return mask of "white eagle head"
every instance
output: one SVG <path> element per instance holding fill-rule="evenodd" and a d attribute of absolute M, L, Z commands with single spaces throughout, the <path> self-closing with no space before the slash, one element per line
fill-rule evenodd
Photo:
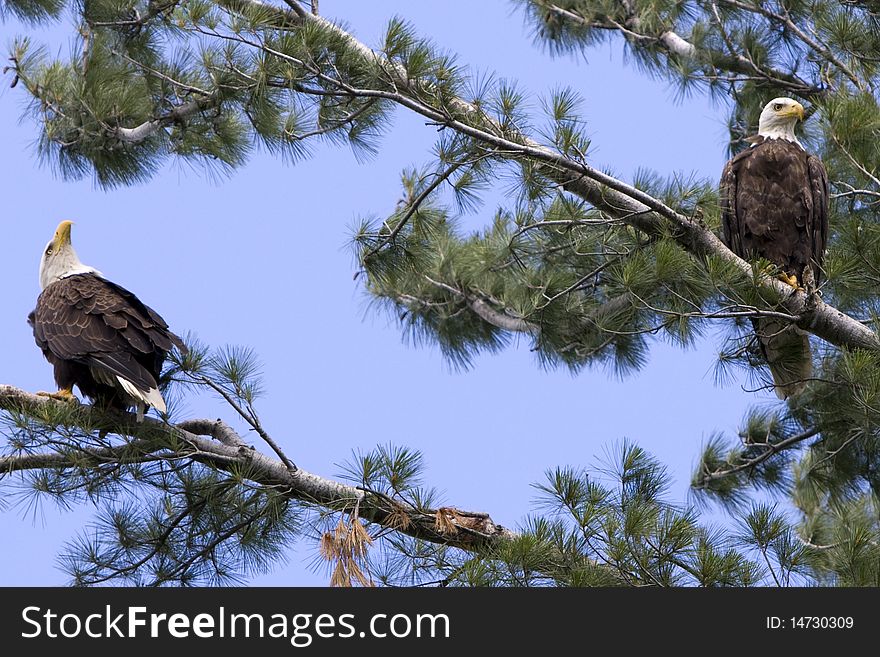
<path fill-rule="evenodd" d="M 54 282 L 75 274 L 94 273 L 100 276 L 100 272 L 93 268 L 85 265 L 80 261 L 71 243 L 71 228 L 74 222 L 66 220 L 61 222 L 57 228 L 53 238 L 44 249 L 40 264 L 39 274 L 41 290 Z"/>
<path fill-rule="evenodd" d="M 804 107 L 798 102 L 788 97 L 777 97 L 766 104 L 761 113 L 759 120 L 758 135 L 768 139 L 783 139 L 795 143 L 799 143 L 795 135 L 794 129 L 797 121 L 804 119 Z"/>

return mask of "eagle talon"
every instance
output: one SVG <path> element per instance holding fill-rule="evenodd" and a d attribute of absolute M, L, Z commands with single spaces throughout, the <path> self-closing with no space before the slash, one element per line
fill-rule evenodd
<path fill-rule="evenodd" d="M 778 276 L 778 279 L 785 283 L 797 291 L 805 291 L 804 288 L 800 284 L 796 276 L 783 273 Z"/>
<path fill-rule="evenodd" d="M 79 403 L 79 399 L 73 394 L 72 389 L 68 388 L 69 389 L 61 389 L 54 393 L 43 391 L 36 392 L 36 395 L 70 403 Z"/>

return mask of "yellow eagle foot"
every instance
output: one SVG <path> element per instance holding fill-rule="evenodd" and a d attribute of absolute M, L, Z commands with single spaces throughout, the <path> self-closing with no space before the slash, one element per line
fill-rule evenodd
<path fill-rule="evenodd" d="M 36 395 L 70 403 L 79 403 L 79 401 L 73 393 L 71 388 L 66 389 L 61 389 L 54 393 L 42 391 L 37 392 Z"/>
<path fill-rule="evenodd" d="M 800 284 L 796 276 L 783 273 L 778 274 L 778 279 L 790 286 L 797 291 L 806 291 Z"/>

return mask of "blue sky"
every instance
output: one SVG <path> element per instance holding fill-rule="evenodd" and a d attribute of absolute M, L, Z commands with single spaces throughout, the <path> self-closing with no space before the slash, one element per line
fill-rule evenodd
<path fill-rule="evenodd" d="M 417 117 L 399 110 L 377 156 L 362 164 L 345 148 L 318 146 L 313 157 L 292 167 L 262 152 L 232 176 L 219 182 L 188 166 L 168 165 L 151 183 L 106 193 L 89 181 L 62 182 L 37 161 L 33 144 L 38 131 L 29 117 L 20 122 L 24 91 L 0 90 L 0 182 L 4 200 L 0 223 L 0 269 L 7 284 L 0 290 L 0 381 L 34 391 L 53 388 L 51 369 L 37 349 L 25 320 L 39 292 L 37 274 L 40 252 L 60 219 L 75 220 L 73 239 L 82 260 L 131 290 L 159 311 L 178 333 L 193 331 L 205 344 L 252 346 L 264 364 L 266 394 L 257 405 L 264 425 L 298 465 L 317 474 L 334 477 L 353 452 L 391 441 L 423 452 L 427 482 L 443 491 L 446 502 L 464 509 L 489 512 L 497 522 L 514 527 L 533 507 L 533 482 L 542 480 L 544 471 L 559 465 L 594 466 L 607 448 L 624 439 L 635 441 L 659 457 L 676 477 L 672 499 L 685 503 L 690 475 L 701 445 L 713 431 L 735 431 L 748 406 L 769 400 L 731 385 L 718 387 L 711 376 L 719 343 L 711 337 L 687 352 L 657 343 L 646 368 L 621 380 L 598 368 L 572 376 L 565 370 L 542 371 L 523 340 L 499 355 L 479 357 L 469 372 L 448 368 L 435 348 L 406 345 L 394 320 L 368 309 L 346 241 L 359 217 L 388 216 L 400 196 L 400 171 L 428 161 L 437 132 Z M 552 58 L 534 45 L 521 15 L 505 0 L 431 2 L 322 0 L 322 15 L 344 21 L 361 40 L 375 46 L 388 19 L 399 14 L 475 69 L 513 80 L 535 97 L 568 85 L 584 97 L 583 115 L 593 140 L 593 163 L 629 180 L 638 168 L 690 172 L 716 180 L 726 157 L 724 112 L 700 96 L 679 102 L 667 84 L 650 80 L 625 64 L 620 42 L 590 50 L 585 57 Z M 85 504 L 66 511 L 47 501 L 34 513 L 12 477 L 0 481 L 0 563 L 0 585 L 46 585 L 66 583 L 54 560 L 61 547 L 86 525 L 95 509 Z M 289 562 L 251 583 L 268 585 L 326 584 L 327 572 L 310 570 L 316 548 L 306 540 L 292 547 Z M 180 417 L 222 416 L 245 433 L 232 414 L 210 398 L 187 399 Z M 481 209 L 466 217 L 467 226 L 485 226 L 504 199 L 507 182 L 500 182 Z M 4 46 L 24 28 L 9 22 L 1 27 Z M 52 43 L 63 54 L 67 45 Z"/>

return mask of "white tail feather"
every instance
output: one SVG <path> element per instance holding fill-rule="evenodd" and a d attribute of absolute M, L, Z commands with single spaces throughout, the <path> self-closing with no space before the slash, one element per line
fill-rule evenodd
<path fill-rule="evenodd" d="M 132 383 L 121 377 L 117 376 L 116 378 L 123 390 L 132 397 L 142 402 L 148 406 L 152 406 L 162 413 L 167 411 L 166 405 L 160 391 L 156 388 L 149 389 L 145 392 L 138 389 Z"/>

